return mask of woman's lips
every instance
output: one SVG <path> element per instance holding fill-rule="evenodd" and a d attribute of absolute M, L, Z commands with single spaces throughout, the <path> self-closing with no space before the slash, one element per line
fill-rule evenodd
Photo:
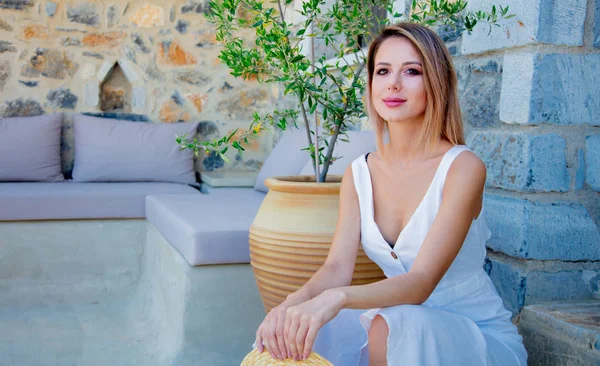
<path fill-rule="evenodd" d="M 396 107 L 401 105 L 407 101 L 399 98 L 386 98 L 382 100 L 387 107 Z"/>

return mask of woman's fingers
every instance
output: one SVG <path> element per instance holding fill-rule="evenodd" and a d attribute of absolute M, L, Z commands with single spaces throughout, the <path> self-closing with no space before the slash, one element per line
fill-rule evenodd
<path fill-rule="evenodd" d="M 298 329 L 299 324 L 299 320 L 297 316 L 293 315 L 293 313 L 288 310 L 288 312 L 286 315 L 286 322 L 289 317 L 289 326 L 287 326 L 286 337 L 286 341 L 290 348 L 294 360 L 299 360 L 299 355 L 296 344 L 296 336 Z"/>
<path fill-rule="evenodd" d="M 270 314 L 269 319 L 268 325 L 265 332 L 263 333 L 263 337 L 267 339 L 268 343 L 267 347 L 271 355 L 275 359 L 281 359 L 282 356 L 279 350 L 278 342 L 276 333 L 277 323 L 277 314 Z"/>
<path fill-rule="evenodd" d="M 291 315 L 290 317 L 286 311 L 286 317 L 285 317 L 283 334 L 286 341 L 285 343 L 286 347 L 287 357 L 292 357 L 293 359 L 293 353 L 290 344 L 287 339 L 287 335 L 289 334 L 289 330 L 291 325 Z"/>
<path fill-rule="evenodd" d="M 285 322 L 285 313 L 279 312 L 277 319 L 277 323 L 275 329 L 275 335 L 278 348 L 278 354 L 280 359 L 284 359 L 288 358 L 286 345 L 284 332 Z"/>
<path fill-rule="evenodd" d="M 259 353 L 262 353 L 264 349 L 263 342 L 261 334 L 262 330 L 262 323 L 261 325 L 256 332 L 255 343 L 256 346 Z"/>
<path fill-rule="evenodd" d="M 303 358 L 302 359 L 304 352 L 305 342 L 307 331 L 308 333 L 309 324 L 306 317 L 302 317 L 295 337 L 295 341 L 298 354 L 298 359 L 302 360 Z"/>
<path fill-rule="evenodd" d="M 317 324 L 313 322 L 311 322 L 311 324 L 308 330 L 305 341 L 304 346 L 303 359 L 307 359 L 310 354 L 316 338 L 319 328 Z"/>

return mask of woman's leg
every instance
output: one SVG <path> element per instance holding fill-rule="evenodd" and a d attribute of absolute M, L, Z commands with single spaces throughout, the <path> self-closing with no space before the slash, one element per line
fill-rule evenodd
<path fill-rule="evenodd" d="M 385 320 L 381 315 L 377 315 L 372 322 L 368 334 L 369 366 L 387 366 L 387 362 L 386 358 L 387 354 L 387 342 L 389 331 L 388 325 Z"/>

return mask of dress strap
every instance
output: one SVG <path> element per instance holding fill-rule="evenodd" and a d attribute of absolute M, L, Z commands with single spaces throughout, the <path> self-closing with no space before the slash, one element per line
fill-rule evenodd
<path fill-rule="evenodd" d="M 363 158 L 366 163 L 366 159 L 369 153 L 365 154 L 360 156 L 353 161 L 351 165 L 352 169 L 353 180 L 355 188 L 358 198 L 361 214 L 367 207 L 368 199 L 370 192 L 368 193 L 369 185 L 366 179 L 370 179 L 370 177 L 364 175 L 370 173 L 364 169 Z"/>

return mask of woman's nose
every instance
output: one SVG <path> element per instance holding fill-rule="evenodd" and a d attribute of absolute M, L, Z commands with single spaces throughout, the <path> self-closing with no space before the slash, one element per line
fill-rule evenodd
<path fill-rule="evenodd" d="M 401 82 L 400 77 L 394 77 L 392 78 L 391 78 L 389 86 L 388 84 L 388 89 L 391 90 L 400 90 L 401 88 Z"/>

